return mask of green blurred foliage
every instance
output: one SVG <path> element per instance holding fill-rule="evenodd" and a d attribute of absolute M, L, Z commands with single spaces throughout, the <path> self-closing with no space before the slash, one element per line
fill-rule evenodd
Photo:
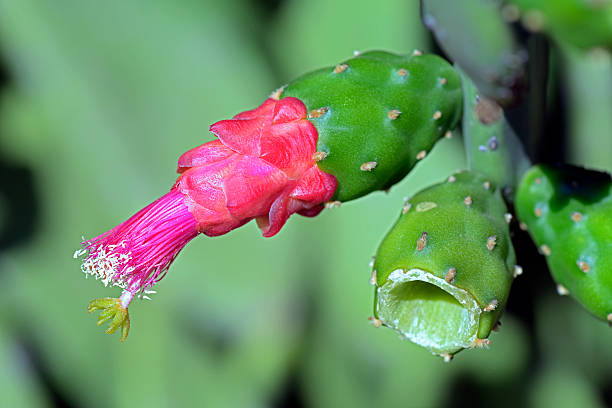
<path fill-rule="evenodd" d="M 384 7 L 365 1 L 289 0 L 275 13 L 264 13 L 257 3 L 244 0 L 214 1 L 136 1 L 0 0 L 0 51 L 13 81 L 0 93 L 0 158 L 28 166 L 33 173 L 39 209 L 35 234 L 25 243 L 0 253 L 0 395 L 5 406 L 52 406 L 54 399 L 51 389 L 75 407 L 184 406 L 260 407 L 282 402 L 288 384 L 296 380 L 301 399 L 309 406 L 332 407 L 408 406 L 423 407 L 453 404 L 452 383 L 466 376 L 483 387 L 523 389 L 530 376 L 529 336 L 522 322 L 507 315 L 500 333 L 493 336 L 491 349 L 463 353 L 449 366 L 418 347 L 400 340 L 389 330 L 376 330 L 367 323 L 372 301 L 368 263 L 379 242 L 398 215 L 405 197 L 465 166 L 460 140 L 443 140 L 417 169 L 387 194 L 379 193 L 324 213 L 313 220 L 294 217 L 274 239 L 262 239 L 254 223 L 220 238 L 197 238 L 182 252 L 151 301 L 138 301 L 131 307 L 132 331 L 125 345 L 102 332 L 85 308 L 91 298 L 118 295 L 118 291 L 84 278 L 72 256 L 83 235 L 90 238 L 112 227 L 170 189 L 178 154 L 213 138 L 206 130 L 212 123 L 259 104 L 276 87 L 301 73 L 342 60 L 358 49 L 384 48 L 399 53 L 431 48 L 419 19 L 418 1 L 389 0 Z M 579 375 L 582 393 L 593 392 L 588 378 L 573 370 L 575 359 L 565 353 L 555 358 L 568 361 L 569 375 L 543 375 L 532 394 L 539 402 Z M 576 311 L 577 326 L 589 326 L 589 317 Z M 609 339 L 598 339 L 597 347 L 610 349 Z M 567 329 L 555 328 L 563 337 Z"/>

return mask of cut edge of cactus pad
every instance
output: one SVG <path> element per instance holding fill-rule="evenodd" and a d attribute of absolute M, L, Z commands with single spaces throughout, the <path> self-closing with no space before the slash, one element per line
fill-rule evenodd
<path fill-rule="evenodd" d="M 441 356 L 449 356 L 465 348 L 473 347 L 477 342 L 477 336 L 482 310 L 474 297 L 468 292 L 426 271 L 419 269 L 397 269 L 390 274 L 386 283 L 377 289 L 376 306 L 378 317 L 384 325 L 396 331 L 400 336 Z"/>

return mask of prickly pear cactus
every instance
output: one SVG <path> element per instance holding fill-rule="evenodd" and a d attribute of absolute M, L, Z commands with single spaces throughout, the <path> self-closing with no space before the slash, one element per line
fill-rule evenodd
<path fill-rule="evenodd" d="M 608 174 L 568 166 L 558 169 L 540 165 L 533 167 L 523 178 L 516 196 L 516 207 L 519 218 L 526 225 L 531 236 L 546 259 L 551 272 L 558 285 L 558 293 L 563 294 L 570 294 L 592 313 L 598 317 L 612 322 L 612 180 Z"/>
<path fill-rule="evenodd" d="M 463 172 L 452 176 L 446 181 L 423 190 L 407 201 L 397 222 L 381 243 L 373 267 L 372 283 L 376 285 L 375 323 L 381 323 L 395 330 L 403 337 L 447 359 L 462 349 L 489 344 L 487 338 L 498 320 L 506 302 L 516 269 L 514 251 L 510 240 L 508 223 L 510 218 L 500 193 L 486 178 L 471 172 Z"/>
<path fill-rule="evenodd" d="M 461 116 L 461 83 L 457 74 L 445 60 L 435 55 L 425 55 L 418 51 L 407 57 L 380 51 L 373 51 L 358 55 L 333 67 L 324 68 L 301 77 L 282 90 L 281 97 L 295 96 L 304 102 L 309 112 L 309 120 L 316 125 L 319 135 L 317 150 L 318 167 L 337 178 L 339 184 L 333 200 L 344 201 L 360 197 L 374 190 L 386 189 L 404 177 L 417 162 L 425 157 L 439 138 L 456 127 Z"/>

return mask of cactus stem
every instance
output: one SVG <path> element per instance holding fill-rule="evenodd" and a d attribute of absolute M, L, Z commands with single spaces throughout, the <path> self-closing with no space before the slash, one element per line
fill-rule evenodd
<path fill-rule="evenodd" d="M 402 68 L 397 71 L 398 75 L 403 77 L 407 75 L 408 73 L 406 69 Z"/>
<path fill-rule="evenodd" d="M 483 310 L 486 312 L 490 312 L 495 310 L 497 308 L 498 304 L 498 303 L 497 299 L 494 299 L 489 302 L 489 303 Z"/>
<path fill-rule="evenodd" d="M 371 277 L 369 281 L 370 285 L 376 286 L 377 284 L 376 270 L 373 270 L 372 273 Z"/>
<path fill-rule="evenodd" d="M 510 213 L 505 213 L 504 215 L 504 219 L 507 224 L 510 224 L 513 218 L 513 215 Z"/>
<path fill-rule="evenodd" d="M 400 115 L 401 113 L 402 112 L 396 109 L 393 109 L 388 112 L 388 115 L 387 115 L 390 120 L 394 120 L 398 118 Z"/>
<path fill-rule="evenodd" d="M 343 72 L 348 68 L 348 64 L 337 64 L 333 71 L 334 74 L 338 74 Z"/>
<path fill-rule="evenodd" d="M 493 236 L 488 237 L 486 244 L 488 250 L 491 251 L 494 249 L 497 243 L 497 238 L 494 234 Z"/>
<path fill-rule="evenodd" d="M 365 171 L 370 171 L 374 169 L 377 165 L 378 163 L 375 161 L 371 161 L 361 164 L 360 169 L 360 170 Z"/>
<path fill-rule="evenodd" d="M 381 327 L 383 322 L 379 319 L 373 316 L 370 316 L 368 319 L 375 328 L 379 328 Z"/>
<path fill-rule="evenodd" d="M 415 208 L 417 212 L 425 212 L 437 207 L 437 205 L 435 202 L 431 202 L 427 201 L 429 202 L 422 202 L 418 204 L 417 204 Z"/>
<path fill-rule="evenodd" d="M 270 94 L 270 98 L 276 100 L 280 100 L 281 95 L 284 90 L 286 87 L 286 85 L 283 85 L 275 90 Z"/>
<path fill-rule="evenodd" d="M 442 117 L 442 113 L 438 110 L 439 111 L 435 111 L 433 115 L 433 119 L 436 120 L 440 119 Z"/>
<path fill-rule="evenodd" d="M 489 339 L 480 339 L 478 338 L 473 342 L 472 347 L 477 348 L 487 348 L 487 350 L 491 343 Z"/>
<path fill-rule="evenodd" d="M 572 212 L 571 217 L 571 219 L 575 222 L 579 222 L 581 221 L 583 217 L 581 213 L 579 212 Z"/>
<path fill-rule="evenodd" d="M 324 203 L 325 207 L 325 208 L 329 209 L 339 207 L 341 206 L 341 202 L 339 201 L 329 201 Z"/>
<path fill-rule="evenodd" d="M 523 272 L 523 268 L 521 266 L 517 265 L 515 265 L 513 269 L 513 277 L 515 278 L 522 274 Z"/>
<path fill-rule="evenodd" d="M 456 181 L 456 177 L 452 175 L 448 178 L 447 182 L 448 181 L 450 183 L 452 183 Z"/>
<path fill-rule="evenodd" d="M 560 284 L 558 284 L 556 288 L 557 292 L 560 296 L 565 296 L 570 294 L 569 290 L 562 285 Z"/>
<path fill-rule="evenodd" d="M 537 218 L 541 217 L 543 212 L 541 208 L 537 207 L 534 209 L 534 213 Z"/>
<path fill-rule="evenodd" d="M 420 237 L 417 241 L 417 247 L 416 247 L 418 251 L 422 251 L 425 247 L 427 243 L 427 240 L 428 236 L 427 232 L 423 231 Z"/>
<path fill-rule="evenodd" d="M 447 83 L 447 79 L 442 77 L 443 78 L 439 78 L 439 81 L 440 85 L 445 85 Z"/>
<path fill-rule="evenodd" d="M 322 108 L 315 109 L 311 111 L 310 111 L 308 115 L 309 119 L 318 118 L 324 115 L 328 112 L 329 108 L 327 107 L 320 107 Z"/>
<path fill-rule="evenodd" d="M 489 190 L 491 186 L 491 183 L 489 181 L 485 181 L 483 184 L 483 187 L 487 190 Z"/>
<path fill-rule="evenodd" d="M 587 262 L 583 261 L 578 261 L 577 264 L 579 268 L 582 272 L 587 273 L 589 272 L 591 268 L 589 264 Z"/>
<path fill-rule="evenodd" d="M 500 105 L 494 100 L 479 93 L 471 79 L 457 67 L 461 74 L 464 94 L 463 125 L 462 133 L 468 161 L 468 168 L 487 175 L 492 184 L 501 190 L 505 187 L 516 185 L 529 165 L 529 160 L 524 153 L 521 145 L 505 118 Z M 507 198 L 512 200 L 512 196 Z"/>
<path fill-rule="evenodd" d="M 427 152 L 426 150 L 422 150 L 416 155 L 416 159 L 419 160 L 421 160 L 425 158 L 427 154 Z"/>
<path fill-rule="evenodd" d="M 453 355 L 451 354 L 445 353 L 440 356 L 443 357 L 443 361 L 446 363 L 450 363 L 453 359 Z"/>
<path fill-rule="evenodd" d="M 464 199 L 464 205 L 470 207 L 473 202 L 472 198 L 470 197 L 472 196 L 466 196 Z"/>
<path fill-rule="evenodd" d="M 447 272 L 445 278 L 446 282 L 447 282 L 450 284 L 452 284 L 456 276 L 456 268 L 452 267 L 450 267 Z"/>
<path fill-rule="evenodd" d="M 402 214 L 405 214 L 411 209 L 412 205 L 411 203 L 407 203 L 403 206 L 402 210 Z"/>
<path fill-rule="evenodd" d="M 412 55 L 415 56 L 419 56 L 423 55 L 423 52 L 421 50 L 415 49 L 414 48 Z"/>
<path fill-rule="evenodd" d="M 540 251 L 543 255 L 548 256 L 552 253 L 551 252 L 550 247 L 545 244 L 544 244 L 540 246 Z"/>

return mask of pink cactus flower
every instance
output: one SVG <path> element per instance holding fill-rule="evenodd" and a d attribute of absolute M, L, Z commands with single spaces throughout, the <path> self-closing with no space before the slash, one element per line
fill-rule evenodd
<path fill-rule="evenodd" d="M 299 99 L 289 97 L 281 100 L 268 99 L 258 108 L 238 114 L 233 119 L 217 122 L 209 129 L 219 138 L 188 151 L 179 158 L 178 171 L 180 175 L 171 191 L 138 212 L 126 221 L 100 236 L 83 242 L 75 257 L 85 256 L 81 268 L 86 275 L 92 275 L 107 285 L 120 286 L 124 291 L 119 299 L 111 298 L 98 299 L 90 302 L 88 309 L 90 313 L 98 309 L 103 310 L 99 317 L 98 325 L 111 321 L 106 333 L 112 333 L 122 326 L 122 342 L 129 332 L 128 306 L 136 295 L 146 296 L 152 286 L 163 277 L 174 259 L 185 245 L 200 233 L 210 236 L 222 235 L 255 219 L 266 238 L 277 234 L 293 212 L 306 216 L 315 216 L 324 208 L 323 204 L 331 199 L 337 186 L 335 177 L 320 170 L 316 164 L 315 155 L 318 136 L 316 128 L 307 119 L 306 107 Z"/>

